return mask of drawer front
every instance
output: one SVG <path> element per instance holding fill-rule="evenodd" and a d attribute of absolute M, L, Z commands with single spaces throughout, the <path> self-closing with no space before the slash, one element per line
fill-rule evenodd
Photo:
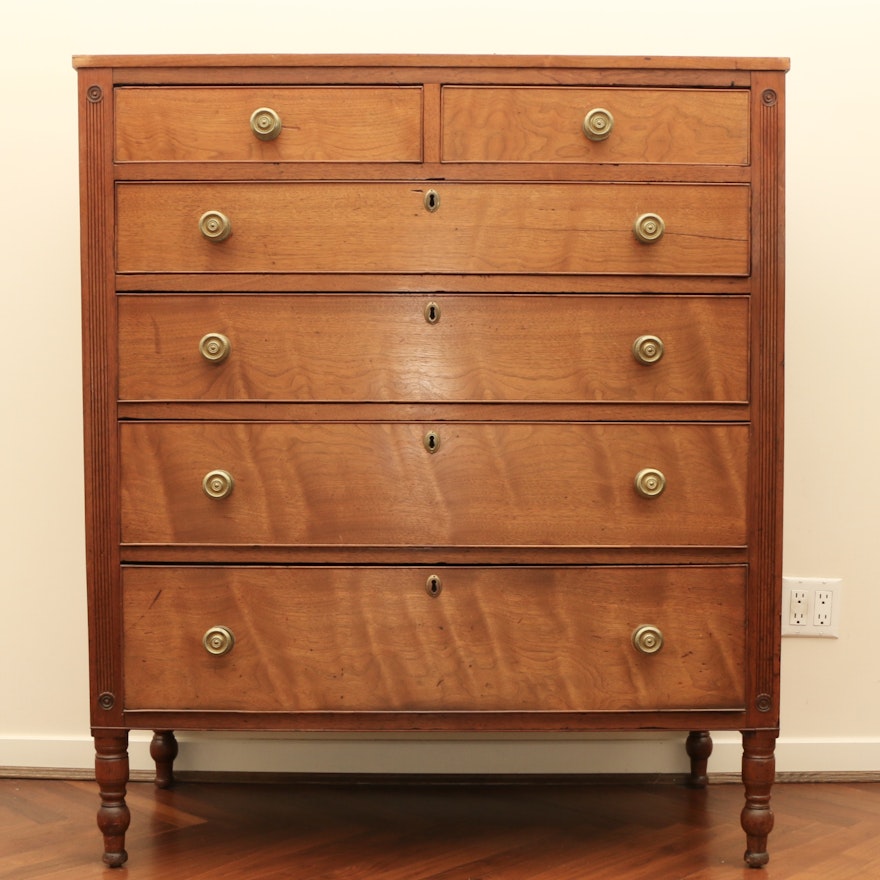
<path fill-rule="evenodd" d="M 356 295 L 261 295 L 119 296 L 120 399 L 129 400 L 197 400 L 380 401 L 549 401 L 743 401 L 747 399 L 748 301 L 741 297 L 602 296 Z"/>
<path fill-rule="evenodd" d="M 749 271 L 749 189 L 746 185 L 527 183 L 436 183 L 435 211 L 426 209 L 427 185 L 397 182 L 317 182 L 313 183 L 128 183 L 117 186 L 118 270 L 123 273 L 179 272 L 436 273 L 473 274 L 630 274 L 747 275 Z M 229 220 L 231 232 L 224 240 L 208 240 L 200 231 L 200 220 L 206 212 L 219 212 Z M 656 240 L 646 244 L 635 237 L 633 224 L 646 213 L 661 217 L 666 231 Z"/>
<path fill-rule="evenodd" d="M 744 605 L 746 574 L 744 567 L 630 568 L 443 568 L 440 572 L 419 568 L 137 568 L 124 569 L 125 704 L 128 709 L 267 711 L 608 711 L 742 708 L 744 701 Z M 662 648 L 650 655 L 634 648 L 633 632 L 647 624 L 662 632 Z M 233 635 L 231 640 L 221 632 L 213 650 L 232 645 L 226 654 L 210 654 L 202 642 L 207 631 L 221 626 Z"/>
<path fill-rule="evenodd" d="M 500 88 L 446 86 L 443 90 L 442 129 L 442 160 L 449 162 L 639 163 L 747 165 L 749 161 L 749 91 L 661 89 Z M 592 132 L 597 141 L 585 135 L 584 125 L 587 115 L 598 109 L 607 111 L 610 117 L 593 114 L 590 119 L 601 119 Z"/>
<path fill-rule="evenodd" d="M 128 87 L 115 90 L 116 109 L 115 154 L 119 162 L 221 161 L 294 162 L 419 162 L 422 158 L 422 91 L 420 87 L 362 87 L 142 88 Z M 252 113 L 267 108 L 277 115 L 281 132 L 270 141 L 256 135 L 251 124 Z M 255 128 L 265 137 L 275 124 L 262 126 L 257 118 Z"/>
<path fill-rule="evenodd" d="M 145 423 L 121 423 L 122 537 L 124 543 L 382 546 L 744 545 L 746 536 L 745 501 L 748 430 L 747 425 L 495 423 Z M 663 494 L 645 497 L 634 488 L 638 473 L 658 469 L 667 480 Z M 223 497 L 209 497 L 202 480 L 216 470 L 232 475 L 231 491 Z M 219 495 L 229 481 L 222 476 L 215 483 Z"/>

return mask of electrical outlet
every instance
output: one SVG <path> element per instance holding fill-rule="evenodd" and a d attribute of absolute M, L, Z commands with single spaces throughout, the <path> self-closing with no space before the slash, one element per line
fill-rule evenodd
<path fill-rule="evenodd" d="M 782 634 L 791 636 L 837 638 L 839 634 L 839 628 L 842 580 L 825 578 L 783 578 Z"/>
<path fill-rule="evenodd" d="M 788 622 L 791 627 L 805 627 L 807 623 L 808 599 L 807 591 L 803 589 L 798 589 L 792 588 L 789 593 L 788 614 Z"/>

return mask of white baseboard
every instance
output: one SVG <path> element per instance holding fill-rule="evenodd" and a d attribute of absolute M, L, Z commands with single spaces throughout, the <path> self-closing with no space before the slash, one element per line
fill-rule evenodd
<path fill-rule="evenodd" d="M 682 774 L 689 769 L 681 735 L 643 734 L 544 737 L 450 736 L 446 737 L 398 736 L 365 739 L 352 736 L 280 736 L 182 733 L 176 769 L 183 772 L 395 774 L 404 773 L 433 774 Z M 875 773 L 880 771 L 880 738 L 781 738 L 776 749 L 778 773 Z M 94 755 L 91 737 L 17 738 L 0 736 L 0 768 L 5 775 L 14 775 L 13 768 L 45 768 L 91 771 Z M 738 733 L 713 734 L 714 750 L 709 766 L 710 773 L 739 773 L 741 760 L 741 741 Z M 149 772 L 153 767 L 149 754 L 150 733 L 134 732 L 129 743 L 132 773 Z"/>

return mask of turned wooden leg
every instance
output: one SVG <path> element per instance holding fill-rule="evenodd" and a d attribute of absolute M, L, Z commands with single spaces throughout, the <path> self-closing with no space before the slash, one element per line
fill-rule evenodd
<path fill-rule="evenodd" d="M 173 764 L 178 754 L 178 744 L 173 731 L 154 731 L 154 735 L 150 745 L 150 754 L 155 763 L 156 771 L 155 786 L 161 789 L 171 788 L 174 783 Z"/>
<path fill-rule="evenodd" d="M 775 777 L 775 760 L 774 753 L 777 730 L 743 731 L 743 752 L 742 775 L 745 788 L 745 803 L 741 816 L 741 823 L 747 837 L 747 846 L 744 858 L 749 867 L 763 867 L 769 860 L 767 849 L 767 838 L 774 825 L 774 817 L 770 805 L 771 790 Z"/>
<path fill-rule="evenodd" d="M 128 731 L 108 733 L 95 733 L 96 757 L 95 761 L 96 777 L 100 793 L 101 803 L 97 816 L 97 824 L 104 837 L 104 852 L 103 861 L 110 867 L 120 867 L 127 859 L 125 848 L 125 834 L 130 823 L 130 812 L 125 801 L 126 787 L 129 778 Z"/>
<path fill-rule="evenodd" d="M 710 732 L 706 731 L 690 731 L 686 741 L 686 751 L 690 758 L 691 768 L 690 775 L 687 782 L 688 786 L 695 788 L 705 788 L 708 783 L 708 760 L 712 752 L 713 744 Z"/>

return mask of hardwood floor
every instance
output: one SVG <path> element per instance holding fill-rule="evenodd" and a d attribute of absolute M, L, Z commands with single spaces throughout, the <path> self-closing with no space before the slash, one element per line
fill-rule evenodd
<path fill-rule="evenodd" d="M 771 865 L 762 870 L 748 869 L 740 862 L 745 840 L 737 821 L 743 793 L 738 784 L 714 784 L 699 792 L 675 785 L 382 785 L 181 783 L 173 790 L 157 791 L 151 783 L 132 783 L 128 789 L 132 820 L 127 842 L 129 864 L 115 871 L 102 866 L 100 839 L 95 823 L 97 792 L 94 782 L 0 779 L 0 879 L 5 880 L 279 880 L 682 880 L 795 880 L 866 880 L 880 876 L 880 783 L 776 784 L 772 798 L 777 825 L 770 838 Z"/>

